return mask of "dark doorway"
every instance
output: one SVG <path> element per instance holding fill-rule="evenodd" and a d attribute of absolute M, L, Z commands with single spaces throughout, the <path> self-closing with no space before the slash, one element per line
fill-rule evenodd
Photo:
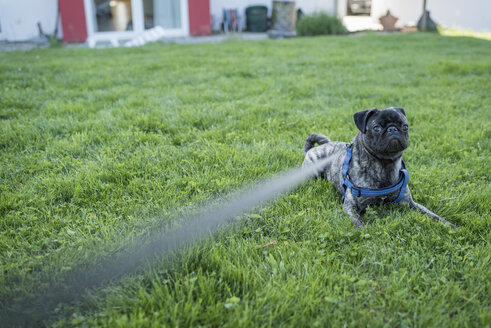
<path fill-rule="evenodd" d="M 131 22 L 132 22 L 132 17 L 131 0 L 93 0 L 93 7 L 95 10 L 97 26 L 95 30 L 98 32 L 119 31 L 133 30 Z"/>
<path fill-rule="evenodd" d="M 348 0 L 347 3 L 347 15 L 370 15 L 371 11 L 371 0 Z"/>

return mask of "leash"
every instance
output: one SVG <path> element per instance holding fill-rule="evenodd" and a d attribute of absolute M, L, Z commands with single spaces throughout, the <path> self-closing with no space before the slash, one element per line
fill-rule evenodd
<path fill-rule="evenodd" d="M 408 182 L 409 178 L 409 174 L 406 168 L 404 161 L 401 162 L 400 176 L 398 182 L 390 186 L 378 189 L 365 188 L 361 188 L 354 185 L 349 179 L 348 175 L 349 165 L 351 160 L 352 154 L 352 143 L 348 144 L 345 158 L 342 171 L 343 177 L 342 182 L 343 192 L 342 201 L 344 202 L 346 191 L 349 187 L 353 196 L 358 197 L 362 196 L 367 197 L 374 197 L 385 196 L 390 194 L 399 190 L 400 191 L 398 197 L 392 203 L 396 203 L 403 199 Z"/>

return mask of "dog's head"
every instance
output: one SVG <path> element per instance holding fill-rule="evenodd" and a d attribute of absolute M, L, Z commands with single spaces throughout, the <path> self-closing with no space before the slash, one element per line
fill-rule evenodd
<path fill-rule="evenodd" d="M 360 131 L 363 144 L 371 153 L 381 158 L 388 159 L 400 157 L 403 151 L 407 148 L 409 136 L 408 131 L 408 122 L 403 108 L 393 107 L 387 109 L 379 110 L 375 108 L 355 113 L 354 120 L 357 127 Z"/>

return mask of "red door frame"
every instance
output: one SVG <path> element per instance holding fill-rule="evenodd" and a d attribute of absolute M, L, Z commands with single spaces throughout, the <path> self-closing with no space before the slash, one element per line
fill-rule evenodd
<path fill-rule="evenodd" d="M 58 5 L 60 16 L 63 33 L 63 42 L 85 42 L 87 39 L 87 30 L 85 12 L 84 4 L 84 0 L 59 0 Z"/>
<path fill-rule="evenodd" d="M 210 0 L 188 0 L 189 22 L 189 32 L 191 36 L 204 35 L 209 35 L 212 31 L 210 17 Z"/>

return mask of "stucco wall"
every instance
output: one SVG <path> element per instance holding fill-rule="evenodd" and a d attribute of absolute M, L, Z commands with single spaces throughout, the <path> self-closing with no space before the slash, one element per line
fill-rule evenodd
<path fill-rule="evenodd" d="M 465 1 L 459 0 L 427 0 L 427 7 L 435 21 L 445 27 L 455 27 L 463 29 L 471 29 L 477 32 L 487 31 L 491 31 L 491 1 L 487 0 L 469 0 Z"/>
<path fill-rule="evenodd" d="M 212 17 L 213 30 L 219 30 L 223 17 L 223 9 L 238 9 L 240 17 L 240 27 L 241 29 L 245 27 L 245 9 L 252 5 L 263 5 L 268 7 L 268 16 L 271 16 L 272 5 L 273 1 L 271 0 L 260 1 L 262 0 L 210 0 L 210 9 Z M 335 10 L 335 0 L 296 0 L 296 7 L 301 9 L 305 13 L 312 13 L 316 11 L 322 11 L 334 14 Z"/>
<path fill-rule="evenodd" d="M 57 7 L 57 0 L 0 0 L 0 22 L 2 30 L 2 37 L 9 41 L 23 41 L 35 38 L 39 36 L 37 23 L 40 22 L 45 33 L 52 34 L 55 28 Z M 59 27 L 59 37 L 61 37 L 61 27 Z"/>
<path fill-rule="evenodd" d="M 491 31 L 491 1 L 487 0 L 427 0 L 427 11 L 429 9 L 431 18 L 437 23 L 445 27 L 453 27 L 461 29 L 471 29 L 476 32 Z M 396 26 L 401 26 L 417 22 L 422 13 L 423 1 L 391 0 L 372 0 L 372 11 L 371 16 L 376 19 L 385 14 L 389 8 L 393 15 L 400 18 Z"/>

